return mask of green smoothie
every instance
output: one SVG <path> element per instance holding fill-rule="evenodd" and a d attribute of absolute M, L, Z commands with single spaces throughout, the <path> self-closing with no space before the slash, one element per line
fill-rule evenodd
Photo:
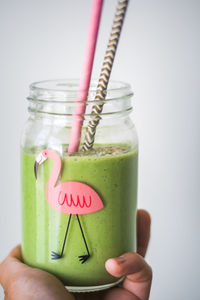
<path fill-rule="evenodd" d="M 93 151 L 84 154 L 78 153 L 72 156 L 63 155 L 62 162 L 61 182 L 70 181 L 78 181 L 88 185 L 96 191 L 101 198 L 104 205 L 104 209 L 85 215 L 79 215 L 80 220 L 91 256 L 85 263 L 81 264 L 78 257 L 87 254 L 85 246 L 76 215 L 72 215 L 63 257 L 57 260 L 52 260 L 51 253 L 54 251 L 59 253 L 62 247 L 69 218 L 69 215 L 55 211 L 49 204 L 46 199 L 46 186 L 52 171 L 53 163 L 48 159 L 39 167 L 37 181 L 34 174 L 34 165 L 36 157 L 40 150 L 28 149 L 21 151 L 22 200 L 23 228 L 22 250 L 24 260 L 28 265 L 42 269 L 52 273 L 62 280 L 65 285 L 84 286 L 93 286 L 106 284 L 115 282 L 117 279 L 109 275 L 105 269 L 105 262 L 108 258 L 115 257 L 122 255 L 123 253 L 136 250 L 136 220 L 137 198 L 137 167 L 138 153 L 137 149 L 132 150 L 129 145 L 110 145 L 106 146 L 96 146 Z"/>

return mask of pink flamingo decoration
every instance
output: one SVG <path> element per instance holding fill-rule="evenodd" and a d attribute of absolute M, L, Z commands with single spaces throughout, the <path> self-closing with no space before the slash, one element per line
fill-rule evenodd
<path fill-rule="evenodd" d="M 71 219 L 72 215 L 76 215 L 80 228 L 87 252 L 87 255 L 83 255 L 79 256 L 79 260 L 83 263 L 87 261 L 90 256 L 90 254 L 85 237 L 81 224 L 80 219 L 78 215 L 91 213 L 103 209 L 103 203 L 96 191 L 89 186 L 81 182 L 75 181 L 69 181 L 58 184 L 57 185 L 57 181 L 61 171 L 61 160 L 59 155 L 53 150 L 45 149 L 37 156 L 36 161 L 34 166 L 34 170 L 36 179 L 37 179 L 38 168 L 47 158 L 53 160 L 53 169 L 46 187 L 46 198 L 50 206 L 55 210 L 61 213 L 69 214 L 69 217 L 61 253 L 60 255 L 52 250 L 52 258 L 53 260 L 62 258 L 64 251 L 68 233 Z"/>

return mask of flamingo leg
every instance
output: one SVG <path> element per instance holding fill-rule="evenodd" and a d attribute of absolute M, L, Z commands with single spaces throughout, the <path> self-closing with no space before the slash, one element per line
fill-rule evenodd
<path fill-rule="evenodd" d="M 54 260 L 62 258 L 63 256 L 65 246 L 68 233 L 71 220 L 71 218 L 72 214 L 70 214 L 67 226 L 65 235 L 63 244 L 61 254 L 59 254 L 53 251 L 52 252 L 51 257 L 52 255 L 52 260 Z"/>
<path fill-rule="evenodd" d="M 79 260 L 82 264 L 85 263 L 90 256 L 90 254 L 87 244 L 84 234 L 81 224 L 78 214 L 76 214 L 79 224 L 81 232 L 85 245 L 87 251 L 87 255 L 85 255 L 79 256 Z"/>

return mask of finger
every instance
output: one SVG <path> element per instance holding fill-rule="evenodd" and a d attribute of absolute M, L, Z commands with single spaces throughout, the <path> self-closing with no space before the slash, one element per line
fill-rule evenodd
<path fill-rule="evenodd" d="M 151 218 L 148 212 L 144 210 L 140 209 L 139 211 L 138 209 L 137 220 L 137 251 L 140 255 L 144 257 L 146 253 L 150 237 L 150 230 L 151 222 Z"/>
<path fill-rule="evenodd" d="M 16 259 L 22 261 L 21 246 L 22 245 L 18 245 L 9 253 L 8 257 L 11 257 Z"/>
<path fill-rule="evenodd" d="M 19 272 L 24 271 L 28 268 L 26 265 L 21 262 L 21 248 L 19 245 L 13 249 L 8 256 L 0 265 L 0 282 L 4 289 L 6 289 L 7 286 L 12 279 L 16 277 Z"/>
<path fill-rule="evenodd" d="M 105 267 L 108 272 L 112 275 L 116 277 L 121 277 L 126 276 L 126 277 L 123 283 L 123 287 L 134 295 L 140 299 L 144 300 L 148 299 L 150 291 L 151 284 L 152 278 L 152 272 L 151 268 L 139 254 L 135 253 L 127 253 L 120 257 L 107 260 Z"/>
<path fill-rule="evenodd" d="M 140 255 L 136 253 L 130 252 L 116 258 L 112 258 L 107 260 L 105 266 L 107 271 L 112 275 L 116 277 L 129 276 L 129 278 L 132 278 L 137 281 L 142 280 L 142 281 L 151 279 L 152 274 L 151 269 L 149 265 L 146 262 Z"/>

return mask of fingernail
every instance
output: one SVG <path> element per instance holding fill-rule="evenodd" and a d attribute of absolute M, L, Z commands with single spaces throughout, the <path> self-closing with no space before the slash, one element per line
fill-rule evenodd
<path fill-rule="evenodd" d="M 116 258 L 117 262 L 120 263 L 124 263 L 126 260 L 125 256 L 118 256 L 120 257 Z"/>

